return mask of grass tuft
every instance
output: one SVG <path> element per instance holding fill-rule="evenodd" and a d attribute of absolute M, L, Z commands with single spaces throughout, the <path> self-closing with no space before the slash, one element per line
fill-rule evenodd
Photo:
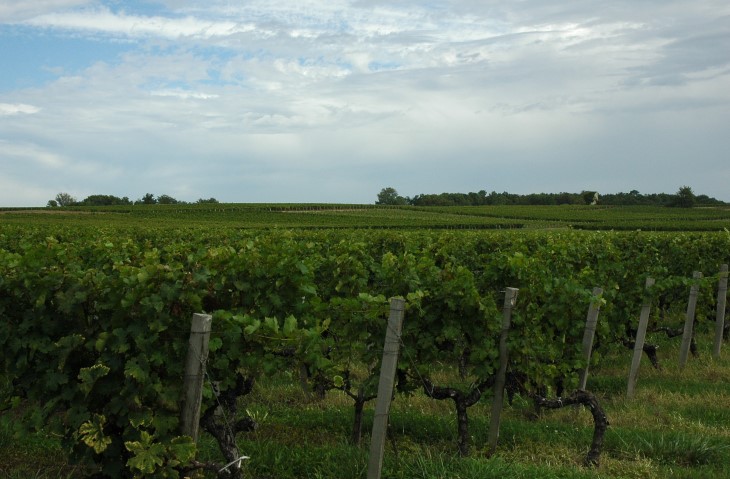
<path fill-rule="evenodd" d="M 646 458 L 661 464 L 688 467 L 707 465 L 719 465 L 726 464 L 730 459 L 730 444 L 713 437 L 690 435 L 682 432 L 668 433 L 659 433 L 651 431 L 641 431 L 619 436 L 620 444 L 619 454 L 628 458 L 638 456 Z"/>

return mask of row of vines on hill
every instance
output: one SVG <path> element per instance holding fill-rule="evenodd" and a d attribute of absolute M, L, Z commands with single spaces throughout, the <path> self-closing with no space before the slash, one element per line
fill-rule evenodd
<path fill-rule="evenodd" d="M 297 371 L 303 383 L 319 393 L 338 388 L 352 398 L 355 411 L 352 441 L 360 442 L 363 404 L 374 397 L 388 296 L 408 298 L 398 385 L 400 391 L 424 390 L 430 397 L 451 399 L 468 426 L 466 408 L 478 401 L 497 370 L 502 297 L 505 286 L 520 288 L 509 341 L 514 391 L 574 390 L 578 371 L 585 366 L 581 353 L 584 319 L 594 285 L 603 287 L 601 319 L 595 336 L 598 348 L 591 361 L 598 364 L 608 349 L 626 342 L 645 294 L 644 279 L 652 275 L 663 298 L 686 283 L 693 270 L 707 271 L 699 316 L 711 316 L 714 300 L 709 282 L 730 253 L 730 234 L 556 233 L 514 234 L 494 232 L 260 232 L 185 230 L 88 230 L 57 227 L 42 228 L 5 227 L 0 230 L 0 341 L 3 352 L 2 410 L 26 416 L 19 424 L 60 434 L 72 457 L 108 477 L 145 476 L 173 477 L 197 467 L 194 442 L 179 433 L 181 387 L 190 317 L 197 311 L 214 314 L 208 375 L 216 379 L 215 392 L 210 387 L 203 406 L 204 429 L 222 439 L 255 425 L 246 417 L 224 431 L 212 412 L 221 405 L 236 413 L 236 398 L 249 392 L 257 379 L 284 370 Z M 459 368 L 459 380 L 443 384 L 443 365 Z M 459 452 L 468 454 L 468 432 L 459 427 Z"/>

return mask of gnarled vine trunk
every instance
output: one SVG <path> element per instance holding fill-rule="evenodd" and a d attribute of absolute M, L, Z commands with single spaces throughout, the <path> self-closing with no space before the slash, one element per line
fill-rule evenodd
<path fill-rule="evenodd" d="M 210 406 L 201 417 L 201 427 L 215 438 L 227 463 L 232 463 L 242 457 L 237 446 L 236 437 L 238 433 L 254 430 L 257 426 L 256 422 L 248 416 L 232 423 L 237 414 L 237 399 L 248 394 L 253 390 L 254 379 L 250 377 L 245 377 L 239 374 L 235 387 L 219 395 L 217 404 Z M 197 464 L 198 468 L 217 471 L 218 477 L 234 479 L 241 479 L 243 476 L 240 468 L 234 465 L 222 471 L 223 466 L 215 464 Z M 222 421 L 217 417 L 216 410 L 220 407 L 223 411 Z"/>
<path fill-rule="evenodd" d="M 451 399 L 454 403 L 457 416 L 457 445 L 460 456 L 469 456 L 469 433 L 468 408 L 477 403 L 481 397 L 483 391 L 487 390 L 494 383 L 494 377 L 492 377 L 467 392 L 462 391 L 458 389 L 449 387 L 438 387 L 433 385 L 429 379 L 422 379 L 424 390 L 427 396 L 439 400 Z"/>
<path fill-rule="evenodd" d="M 363 412 L 365 403 L 369 400 L 364 394 L 364 389 L 360 388 L 354 400 L 354 419 L 351 437 L 351 443 L 354 445 L 359 446 L 361 441 Z"/>
<path fill-rule="evenodd" d="M 590 449 L 584 461 L 585 465 L 591 467 L 598 467 L 600 455 L 605 433 L 609 424 L 607 417 L 594 394 L 583 390 L 576 390 L 570 396 L 565 398 L 549 399 L 539 396 L 534 396 L 535 403 L 538 408 L 545 408 L 556 409 L 576 404 L 582 404 L 590 410 L 594 420 L 594 433 Z"/>
<path fill-rule="evenodd" d="M 661 370 L 661 365 L 660 365 L 657 353 L 659 346 L 657 345 L 645 343 L 642 348 L 643 351 L 649 359 L 653 367 L 657 370 Z M 628 349 L 634 350 L 635 345 L 635 341 L 628 340 L 624 340 L 624 346 Z"/>

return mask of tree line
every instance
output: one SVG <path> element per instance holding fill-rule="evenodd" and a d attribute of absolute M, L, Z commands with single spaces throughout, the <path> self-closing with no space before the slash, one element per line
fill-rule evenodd
<path fill-rule="evenodd" d="M 142 198 L 132 201 L 127 197 L 119 197 L 112 195 L 91 195 L 80 201 L 68 193 L 59 192 L 54 199 L 48 201 L 47 207 L 86 206 L 108 206 L 150 204 L 190 204 L 190 203 L 176 199 L 171 196 L 164 194 L 156 197 L 153 193 L 146 193 Z M 215 198 L 212 197 L 207 199 L 203 198 L 198 199 L 194 204 L 213 203 L 219 203 Z"/>
<path fill-rule="evenodd" d="M 627 193 L 601 194 L 595 191 L 583 191 L 579 193 L 535 193 L 523 195 L 505 192 L 499 193 L 495 191 L 488 193 L 484 189 L 478 192 L 460 193 L 423 194 L 416 195 L 412 198 L 399 195 L 396 189 L 391 187 L 383 188 L 378 195 L 375 204 L 382 205 L 443 206 L 523 205 L 588 205 L 595 204 L 620 206 L 631 205 L 682 207 L 723 205 L 727 203 L 705 195 L 695 195 L 690 186 L 683 186 L 674 194 L 661 193 L 655 194 L 641 194 L 636 189 Z"/>

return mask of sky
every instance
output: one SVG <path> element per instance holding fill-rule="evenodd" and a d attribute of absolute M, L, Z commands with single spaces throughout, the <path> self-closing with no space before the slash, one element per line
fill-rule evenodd
<path fill-rule="evenodd" d="M 606 192 L 674 193 L 686 185 L 695 192 L 730 202 L 730 3 L 725 0 L 501 0 L 245 0 L 0 0 L 0 206 L 44 206 L 61 191 L 80 199 L 96 193 L 138 199 L 148 193 L 189 201 L 213 197 L 222 202 L 293 202 L 374 203 L 381 188 L 393 187 L 403 196 L 448 192 L 504 191 L 521 194 L 593 191 Z"/>

